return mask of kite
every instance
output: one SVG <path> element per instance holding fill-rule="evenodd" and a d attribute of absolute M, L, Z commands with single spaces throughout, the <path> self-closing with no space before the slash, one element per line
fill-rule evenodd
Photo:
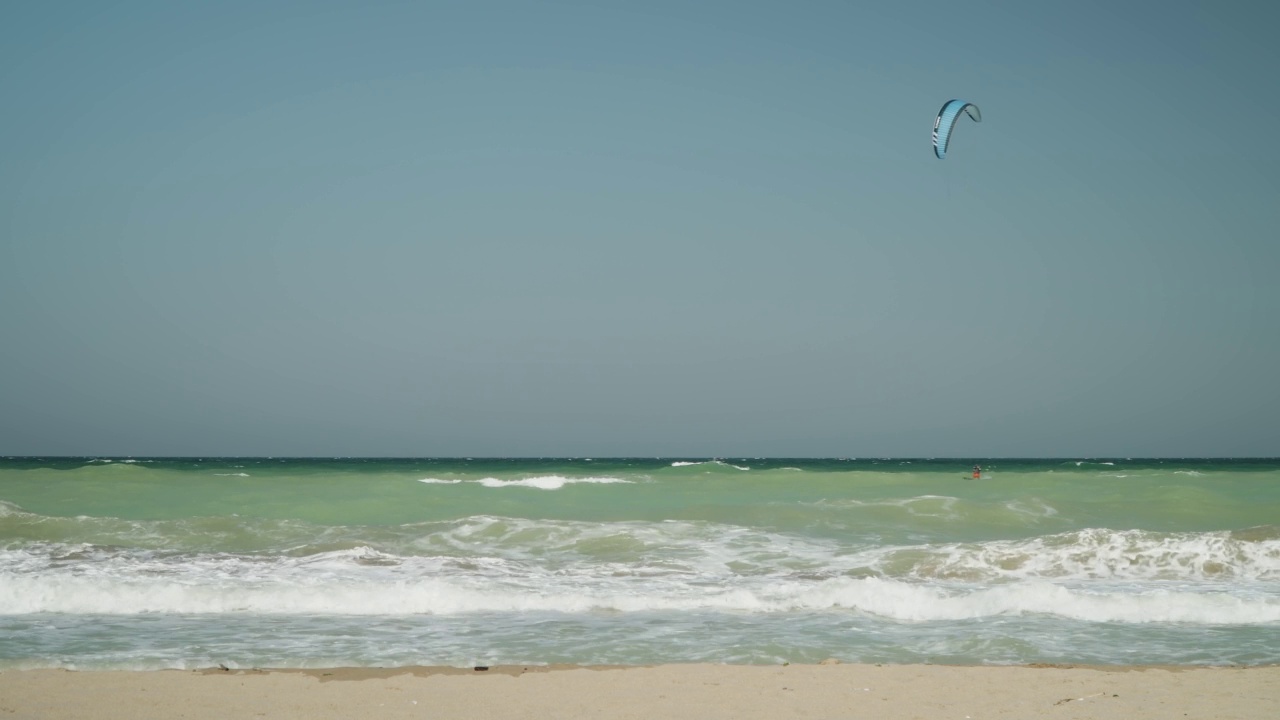
<path fill-rule="evenodd" d="M 962 113 L 967 115 L 975 122 L 982 122 L 981 112 L 976 105 L 962 100 L 952 99 L 945 103 L 939 112 L 934 125 L 932 136 L 934 152 L 938 159 L 944 159 L 949 145 L 953 128 Z"/>

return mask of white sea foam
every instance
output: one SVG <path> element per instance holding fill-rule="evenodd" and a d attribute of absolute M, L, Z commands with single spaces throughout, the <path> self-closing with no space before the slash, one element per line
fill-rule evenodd
<path fill-rule="evenodd" d="M 79 614 L 202 613 L 384 615 L 543 611 L 570 613 L 697 610 L 748 613 L 841 610 L 906 622 L 1040 614 L 1091 622 L 1143 623 L 1248 624 L 1280 622 L 1280 540 L 1241 540 L 1229 533 L 1165 534 L 1134 531 L 1090 530 L 1022 540 L 963 544 L 849 548 L 837 542 L 735 526 L 683 521 L 596 523 L 479 516 L 449 523 L 405 527 L 425 534 L 394 552 L 365 545 L 299 555 L 176 552 L 80 544 L 29 544 L 0 551 L 0 614 L 67 613 Z"/>
<path fill-rule="evenodd" d="M 1004 503 L 1004 507 L 1016 513 L 1034 518 L 1046 518 L 1055 516 L 1059 513 L 1057 510 L 1044 501 L 1036 498 L 1030 498 L 1023 500 L 1015 500 Z"/>
<path fill-rule="evenodd" d="M 7 614 L 54 613 L 129 615 L 144 613 L 296 615 L 300 614 L 389 616 L 427 614 L 451 615 L 482 612 L 586 612 L 723 611 L 743 613 L 780 613 L 817 610 L 843 610 L 903 622 L 949 621 L 1024 615 L 1044 615 L 1091 622 L 1132 623 L 1184 623 L 1204 625 L 1280 624 L 1280 598 L 1261 594 L 1191 591 L 1173 588 L 1076 588 L 1036 580 L 988 587 L 948 587 L 874 578 L 838 578 L 815 582 L 771 579 L 736 585 L 620 581 L 616 578 L 600 578 L 591 584 L 572 577 L 531 589 L 508 582 L 479 580 L 426 572 L 422 566 L 407 574 L 395 567 L 363 566 L 371 571 L 357 576 L 338 559 L 307 563 L 308 573 L 286 572 L 269 563 L 253 572 L 241 567 L 231 581 L 192 583 L 189 575 L 176 572 L 115 577 L 62 574 L 47 576 L 15 575 L 0 583 L 0 612 Z"/>
<path fill-rule="evenodd" d="M 950 496 L 925 495 L 889 503 L 899 505 L 907 510 L 911 515 L 917 515 L 955 519 L 957 515 L 954 509 L 960 499 Z"/>
<path fill-rule="evenodd" d="M 825 506 L 833 508 L 892 508 L 901 509 L 907 515 L 938 518 L 946 520 L 956 520 L 962 517 L 957 506 L 961 503 L 960 499 L 952 496 L 930 495 L 922 495 L 913 497 L 878 500 L 858 500 L 854 499 L 822 500 L 807 504 Z"/>
<path fill-rule="evenodd" d="M 634 481 L 612 477 L 599 477 L 571 478 L 552 475 L 554 476 L 542 476 L 512 480 L 504 480 L 496 478 L 484 478 L 477 481 L 483 486 L 493 488 L 516 487 L 527 487 L 545 490 L 558 490 L 566 485 L 583 483 L 588 484 L 629 484 Z"/>
<path fill-rule="evenodd" d="M 974 581 L 1045 579 L 1074 581 L 1107 580 L 1168 581 L 1190 582 L 1236 580 L 1271 582 L 1280 580 L 1280 540 L 1244 541 L 1227 532 L 1167 534 L 1133 530 L 1090 529 L 1020 540 L 962 544 L 948 544 L 903 548 L 876 548 L 865 552 L 862 561 L 891 575 L 929 579 L 960 579 Z"/>
<path fill-rule="evenodd" d="M 177 564 L 214 546 L 302 556 L 362 545 L 414 562 L 426 555 L 470 559 L 495 558 L 528 563 L 557 572 L 644 574 L 658 568 L 732 583 L 735 575 L 877 576 L 923 582 L 1006 582 L 1037 579 L 1064 582 L 1117 581 L 1215 583 L 1280 583 L 1280 529 L 1263 527 L 1252 530 L 1172 533 L 1094 528 L 1008 540 L 885 545 L 873 540 L 864 547 L 839 539 L 702 521 L 663 521 L 597 522 L 480 516 L 382 527 L 329 527 L 291 520 L 195 518 L 180 520 L 44 517 L 0 500 L 0 517 L 8 523 L 12 537 L 0 547 L 0 574 L 19 559 L 31 571 L 79 564 L 78 573 L 95 573 L 106 552 L 126 565 L 101 566 L 128 576 L 137 558 L 164 557 Z M 929 495 L 881 502 L 839 501 L 814 503 L 836 508 L 860 509 L 870 505 L 899 509 L 903 515 L 950 522 L 953 515 L 970 513 L 954 497 Z M 1020 527 L 1030 527 L 1055 516 L 1055 508 L 1031 498 L 1003 504 L 1009 518 L 1025 517 Z M 567 478 L 542 476 L 519 481 L 489 480 L 495 488 L 559 489 L 567 482 L 630 482 L 616 478 Z M 421 482 L 458 483 L 463 481 L 425 478 Z M 44 566 L 27 564 L 41 557 Z"/>
<path fill-rule="evenodd" d="M 1083 590 L 1041 581 L 1024 582 L 962 591 L 941 587 L 868 578 L 832 581 L 796 597 L 797 606 L 807 608 L 844 607 L 895 620 L 914 621 L 962 620 L 1011 615 L 1039 614 L 1093 622 L 1147 623 L 1170 622 L 1212 625 L 1280 623 L 1280 597 L 1242 597 L 1225 594 L 1155 589 L 1132 591 Z"/>
<path fill-rule="evenodd" d="M 429 484 L 459 484 L 463 482 L 474 483 L 491 488 L 524 487 L 545 490 L 559 490 L 567 485 L 580 484 L 630 484 L 635 481 L 613 477 L 587 477 L 583 478 L 549 475 L 507 480 L 490 477 L 473 480 L 427 478 L 419 479 L 418 482 Z"/>
<path fill-rule="evenodd" d="M 676 461 L 671 463 L 671 467 L 681 467 L 701 465 L 712 465 L 732 468 L 742 471 L 748 471 L 752 468 L 748 466 L 739 466 L 719 460 L 710 460 L 706 461 Z"/>

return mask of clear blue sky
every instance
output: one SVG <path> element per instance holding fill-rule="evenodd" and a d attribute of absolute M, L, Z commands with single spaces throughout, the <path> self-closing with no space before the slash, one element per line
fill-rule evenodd
<path fill-rule="evenodd" d="M 1280 109 L 1279 5 L 1173 2 L 6 2 L 0 11 L 0 446 L 3 454 L 962 456 L 1280 455 L 1280 176 L 1271 146 Z M 928 138 L 937 109 L 952 96 L 978 103 L 985 122 L 960 121 L 947 160 L 934 159 Z"/>

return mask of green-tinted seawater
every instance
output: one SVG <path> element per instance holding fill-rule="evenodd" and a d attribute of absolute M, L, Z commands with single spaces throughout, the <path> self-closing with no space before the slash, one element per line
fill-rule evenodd
<path fill-rule="evenodd" d="M 677 660 L 724 662 L 815 661 L 832 655 L 849 661 L 1253 663 L 1280 659 L 1280 460 L 987 459 L 176 459 L 0 458 L 0 639 L 0 666 L 186 667 L 219 662 L 266 665 L 514 662 L 645 663 Z"/>
<path fill-rule="evenodd" d="M 0 460 L 0 498 L 40 515 L 108 517 L 143 520 L 225 517 L 296 520 L 325 525 L 396 525 L 483 515 L 594 522 L 681 519 L 744 524 L 790 532 L 857 532 L 874 527 L 887 534 L 918 533 L 955 540 L 1017 537 L 1049 528 L 1107 527 L 1173 531 L 1236 529 L 1275 523 L 1280 502 L 1280 463 L 1260 460 L 767 460 L 737 459 L 673 466 L 673 460 L 477 460 L 145 459 L 133 462 L 59 460 Z M 516 485 L 539 477 L 565 480 L 551 492 Z M 509 484 L 515 492 L 495 493 L 483 480 Z M 983 468 L 983 478 L 974 481 L 968 469 L 977 461 Z M 611 478 L 615 483 L 574 482 L 595 478 Z"/>

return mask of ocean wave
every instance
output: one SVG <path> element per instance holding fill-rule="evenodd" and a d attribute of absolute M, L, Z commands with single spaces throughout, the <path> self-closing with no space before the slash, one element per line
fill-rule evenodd
<path fill-rule="evenodd" d="M 396 528 L 329 526 L 291 519 L 218 516 L 158 520 L 81 516 L 47 516 L 29 512 L 11 503 L 0 501 L 0 550 L 43 554 L 64 552 L 60 548 L 108 548 L 119 553 L 156 553 L 179 554 L 195 552 L 214 553 L 222 552 L 303 555 L 335 548 L 358 546 L 385 538 L 392 539 L 399 535 L 418 537 L 436 532 L 436 524 L 424 523 Z M 0 556 L 0 571 L 6 566 Z"/>
<path fill-rule="evenodd" d="M 825 500 L 802 504 L 842 511 L 866 511 L 891 512 L 893 517 L 900 519 L 915 518 L 924 518 L 952 523 L 963 520 L 987 509 L 984 505 L 952 496 L 926 494 L 911 497 L 870 500 L 849 499 Z M 1013 516 L 1024 519 L 1029 517 L 1042 518 L 1057 513 L 1042 502 L 1030 500 L 1002 504 Z M 853 515 L 845 519 L 852 521 L 860 519 L 859 515 Z"/>
<path fill-rule="evenodd" d="M 613 477 L 567 477 L 555 475 L 548 475 L 506 480 L 492 477 L 471 480 L 428 478 L 419 479 L 418 482 L 426 484 L 458 484 L 463 482 L 474 483 L 490 488 L 524 487 L 545 490 L 558 490 L 568 485 L 579 484 L 631 484 L 635 481 Z"/>
<path fill-rule="evenodd" d="M 671 467 L 685 467 L 706 465 L 716 467 L 720 467 L 729 468 L 741 471 L 748 471 L 752 468 L 748 466 L 742 466 L 736 465 L 720 460 L 709 460 L 705 461 L 675 461 L 671 463 Z"/>
<path fill-rule="evenodd" d="M 1043 614 L 1091 622 L 1231 624 L 1280 623 L 1280 528 L 1269 526 L 1231 532 L 1178 534 L 1096 529 L 1020 540 L 888 547 L 847 547 L 839 542 L 714 523 L 676 521 L 598 523 L 478 516 L 459 520 L 362 530 L 383 539 L 380 545 L 356 544 L 350 529 L 336 529 L 331 537 L 311 537 L 298 549 L 269 553 L 208 552 L 84 543 L 33 542 L 0 550 L 0 614 L 67 613 L 79 614 L 204 613 L 383 615 L 540 611 L 565 612 L 716 611 L 754 613 L 842 610 L 906 622 Z M 319 528 L 290 528 L 295 539 Z M 146 533 L 146 522 L 131 532 Z"/>
<path fill-rule="evenodd" d="M 322 525 L 294 519 L 223 516 L 159 520 L 47 516 L 31 513 L 10 502 L 0 501 L 0 551 L 31 557 L 71 557 L 88 547 L 105 548 L 120 556 L 158 554 L 173 557 L 226 554 L 294 558 L 367 547 L 394 557 L 498 558 L 531 563 L 560 573 L 646 573 L 648 568 L 679 568 L 688 573 L 730 582 L 736 577 L 799 574 L 809 577 L 872 576 L 930 582 L 1003 582 L 1025 580 L 1079 581 L 1280 582 L 1280 526 L 1269 525 L 1237 530 L 1180 533 L 1092 528 L 1001 540 L 881 544 L 879 540 L 851 541 L 847 535 L 808 534 L 704 520 L 618 521 L 607 522 L 480 515 L 393 525 Z M 842 501 L 826 504 L 846 522 L 868 523 L 879 518 L 897 527 L 906 517 L 951 523 L 979 512 L 1005 526 L 1030 529 L 1055 519 L 1056 509 L 1033 498 L 973 509 L 951 496 L 925 496 L 877 502 Z M 543 476 L 522 481 L 496 481 L 487 487 L 560 488 L 563 482 L 630 482 L 614 478 L 566 478 Z M 6 556 L 0 554 L 0 573 L 8 567 Z M 876 513 L 848 516 L 867 507 Z"/>
<path fill-rule="evenodd" d="M 1155 589 L 1135 591 L 1072 588 L 1043 581 L 1031 581 L 963 591 L 875 578 L 833 581 L 797 597 L 798 606 L 810 608 L 843 607 L 890 619 L 914 622 L 973 619 L 1014 615 L 1046 615 L 1092 622 L 1145 623 L 1165 622 L 1216 625 L 1280 623 L 1280 598 L 1235 596 L 1225 592 L 1202 592 Z"/>
<path fill-rule="evenodd" d="M 1161 533 L 1138 530 L 1088 529 L 1020 540 L 946 544 L 913 547 L 877 548 L 867 552 L 867 564 L 890 576 L 975 581 L 1016 580 L 1038 578 L 1073 580 L 1138 580 L 1219 581 L 1225 580 L 1280 581 L 1280 541 L 1261 530 L 1242 535 L 1228 531 L 1201 533 Z"/>
<path fill-rule="evenodd" d="M 561 613 L 699 611 L 771 614 L 814 611 L 847 611 L 905 623 L 1042 615 L 1096 623 L 1229 625 L 1280 624 L 1280 597 L 1160 588 L 1132 589 L 1075 588 L 1036 580 L 982 588 L 951 588 L 875 578 L 841 578 L 812 583 L 777 581 L 742 587 L 656 585 L 642 592 L 636 587 L 607 582 L 591 587 L 567 582 L 531 590 L 502 583 L 478 583 L 426 572 L 409 577 L 331 577 L 311 566 L 311 576 L 295 574 L 282 578 L 268 567 L 230 583 L 191 583 L 181 576 L 86 577 L 74 575 L 6 577 L 0 585 L 0 613 L 14 615 L 44 613 L 135 615 L 141 613 L 395 616 L 429 614 L 449 615 L 501 612 L 557 612 Z"/>

